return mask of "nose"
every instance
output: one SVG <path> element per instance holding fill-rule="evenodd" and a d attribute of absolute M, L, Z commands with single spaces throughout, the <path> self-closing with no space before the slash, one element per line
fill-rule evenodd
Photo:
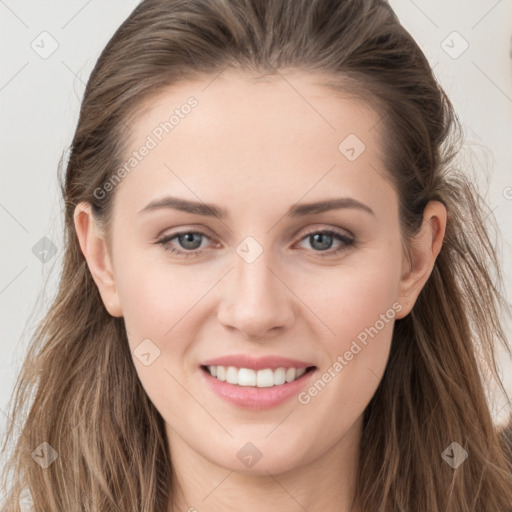
<path fill-rule="evenodd" d="M 285 279 L 266 256 L 265 250 L 255 262 L 248 263 L 235 254 L 235 267 L 223 284 L 222 298 L 218 311 L 218 320 L 225 327 L 238 330 L 248 338 L 262 342 L 277 335 L 293 324 L 296 316 L 296 310 L 293 293 L 287 288 Z"/>

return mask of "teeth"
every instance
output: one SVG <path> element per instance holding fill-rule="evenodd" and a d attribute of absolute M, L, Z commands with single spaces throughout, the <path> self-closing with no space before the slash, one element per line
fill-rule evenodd
<path fill-rule="evenodd" d="M 274 374 L 273 370 L 269 369 L 264 369 L 262 370 L 258 370 L 256 376 L 256 387 L 272 387 L 274 384 Z"/>
<path fill-rule="evenodd" d="M 242 368 L 238 372 L 238 378 L 236 383 L 241 386 L 256 386 L 257 382 L 257 376 L 255 371 L 250 369 Z"/>
<path fill-rule="evenodd" d="M 286 382 L 285 375 L 286 377 L 286 372 L 285 368 L 278 368 L 273 372 L 274 384 L 275 385 L 281 385 L 285 383 Z"/>
<path fill-rule="evenodd" d="M 231 384 L 237 384 L 238 382 L 238 372 L 237 368 L 231 366 L 227 368 L 226 373 L 226 382 L 230 383 Z"/>
<path fill-rule="evenodd" d="M 216 369 L 216 378 L 222 381 L 225 381 L 226 379 L 226 368 L 222 366 L 217 366 Z"/>
<path fill-rule="evenodd" d="M 296 377 L 296 369 L 294 368 L 290 368 L 286 370 L 286 374 L 285 376 L 286 382 L 292 382 Z"/>
<path fill-rule="evenodd" d="M 295 369 L 297 368 L 287 368 L 281 367 L 274 370 L 270 369 L 255 370 L 246 368 L 238 368 L 231 366 L 227 367 L 221 366 L 207 366 L 208 370 L 211 375 L 222 381 L 241 386 L 249 386 L 262 388 L 267 387 L 271 387 L 294 381 L 306 373 L 306 368 Z"/>

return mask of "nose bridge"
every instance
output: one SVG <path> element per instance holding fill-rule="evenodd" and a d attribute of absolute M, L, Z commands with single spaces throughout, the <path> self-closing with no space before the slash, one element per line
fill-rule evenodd
<path fill-rule="evenodd" d="M 266 332 L 272 329 L 289 325 L 293 320 L 294 312 L 290 294 L 286 288 L 274 274 L 276 265 L 270 248 L 266 249 L 252 237 L 248 237 L 237 246 L 233 259 L 234 268 L 229 282 L 226 286 L 221 306 L 219 310 L 219 319 L 224 325 L 235 327 L 249 336 L 257 338 L 264 336 Z"/>
<path fill-rule="evenodd" d="M 271 270 L 271 258 L 267 256 L 268 252 L 267 250 L 265 257 L 262 253 L 255 261 L 249 262 L 239 257 L 235 264 L 234 278 L 236 282 L 235 286 L 236 294 L 239 300 L 243 300 L 249 303 L 253 302 L 260 306 L 265 306 L 260 300 L 265 300 L 265 304 L 279 293 L 276 289 L 276 279 Z"/>

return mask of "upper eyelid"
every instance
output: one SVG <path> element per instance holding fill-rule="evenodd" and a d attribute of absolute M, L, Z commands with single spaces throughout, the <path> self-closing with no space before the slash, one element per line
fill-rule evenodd
<path fill-rule="evenodd" d="M 347 238 L 354 242 L 355 238 L 354 235 L 342 228 L 324 227 L 325 228 L 320 227 L 316 228 L 312 228 L 301 235 L 295 243 L 299 243 L 309 236 L 319 233 L 330 233 L 342 238 Z M 182 235 L 191 233 L 194 234 L 198 234 L 207 238 L 212 241 L 215 241 L 215 237 L 213 237 L 199 229 L 182 229 L 168 235 L 164 235 L 157 237 L 157 243 L 168 242 Z M 188 251 L 181 249 L 185 252 L 198 252 L 204 249 L 197 249 Z M 299 236 L 300 230 L 292 236 L 295 238 Z"/>
<path fill-rule="evenodd" d="M 314 234 L 319 233 L 332 233 L 339 236 L 344 236 L 348 238 L 354 239 L 356 237 L 346 229 L 340 228 L 327 227 L 325 228 L 314 228 L 302 233 L 301 239 Z M 295 236 L 297 236 L 301 231 L 299 230 Z"/>
<path fill-rule="evenodd" d="M 302 232 L 306 229 L 303 236 L 307 236 L 309 234 L 319 232 L 332 231 L 339 234 L 345 234 L 351 238 L 355 238 L 355 236 L 349 229 L 336 226 L 332 226 L 320 223 L 315 223 L 313 228 L 300 228 L 293 231 L 292 238 L 296 238 Z M 178 230 L 168 235 L 162 234 L 157 235 L 154 239 L 159 239 L 178 236 L 178 235 L 188 233 L 198 233 L 206 236 L 210 238 L 216 238 L 216 235 L 209 235 L 209 229 L 202 226 L 200 227 L 193 227 L 177 228 Z M 166 230 L 162 230 L 161 233 L 165 233 Z"/>
<path fill-rule="evenodd" d="M 166 234 L 166 230 L 164 230 L 154 238 L 157 241 L 165 240 L 167 239 L 171 239 L 183 234 L 194 233 L 202 235 L 211 239 L 215 239 L 215 236 L 208 234 L 208 230 L 205 230 L 205 228 L 184 228 L 186 229 L 179 228 L 179 230 L 168 234 Z"/>

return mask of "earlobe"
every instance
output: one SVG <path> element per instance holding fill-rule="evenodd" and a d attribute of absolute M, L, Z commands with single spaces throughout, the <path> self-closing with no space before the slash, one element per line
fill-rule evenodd
<path fill-rule="evenodd" d="M 81 250 L 86 260 L 90 271 L 99 291 L 106 309 L 112 316 L 119 317 L 123 316 L 116 284 L 114 277 L 112 264 L 104 234 L 97 224 L 93 216 L 90 203 L 82 202 L 77 205 L 74 212 L 74 223 Z"/>
<path fill-rule="evenodd" d="M 404 318 L 412 309 L 423 287 L 427 281 L 432 271 L 437 257 L 441 250 L 446 228 L 447 214 L 444 204 L 438 201 L 430 201 L 424 209 L 422 225 L 418 233 L 414 236 L 409 245 L 409 255 L 404 254 L 401 280 L 400 280 L 398 301 L 403 307 L 396 319 Z"/>

